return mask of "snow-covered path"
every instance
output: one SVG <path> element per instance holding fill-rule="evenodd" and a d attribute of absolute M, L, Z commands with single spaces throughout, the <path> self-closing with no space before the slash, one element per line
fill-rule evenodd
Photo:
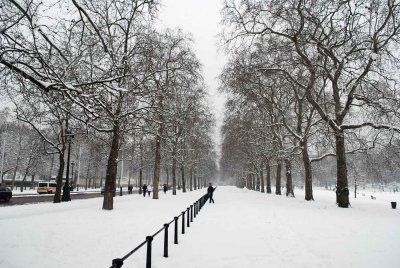
<path fill-rule="evenodd" d="M 185 240 L 188 244 L 184 250 L 178 250 L 169 261 L 171 266 L 162 265 L 158 267 L 176 267 L 187 259 L 187 255 L 192 255 L 193 261 L 189 267 L 325 267 L 399 267 L 400 258 L 397 246 L 400 239 L 399 212 L 390 209 L 387 202 L 373 203 L 366 198 L 359 198 L 360 202 L 353 201 L 353 209 L 339 209 L 333 204 L 334 192 L 319 192 L 319 202 L 306 202 L 298 199 L 293 199 L 280 196 L 262 194 L 245 190 L 224 188 L 215 193 L 215 203 L 206 208 L 201 216 L 194 225 L 194 230 L 189 232 Z"/>
<path fill-rule="evenodd" d="M 351 200 L 353 208 L 340 210 L 334 203 L 334 195 L 333 191 L 315 190 L 314 195 L 316 202 L 305 202 L 301 192 L 297 191 L 297 198 L 287 198 L 283 196 L 269 195 L 238 188 L 220 186 L 214 194 L 215 204 L 206 204 L 184 235 L 179 234 L 179 245 L 172 245 L 173 228 L 170 229 L 169 258 L 162 258 L 163 234 L 158 235 L 153 242 L 153 268 L 190 267 L 240 268 L 247 267 L 384 267 L 392 268 L 399 267 L 400 257 L 397 246 L 400 240 L 400 210 L 391 210 L 389 201 L 400 201 L 400 194 L 388 193 L 376 193 L 377 199 L 372 201 L 367 194 Z M 122 257 L 144 240 L 146 235 L 151 235 L 205 193 L 204 189 L 175 196 L 161 194 L 159 200 L 132 195 L 115 198 L 115 209 L 111 211 L 101 211 L 101 198 L 58 204 L 40 204 L 0 208 L 0 227 L 2 234 L 0 241 L 0 267 L 14 268 L 59 267 L 109 267 L 113 258 Z M 125 261 L 124 267 L 145 267 L 145 246 Z"/>

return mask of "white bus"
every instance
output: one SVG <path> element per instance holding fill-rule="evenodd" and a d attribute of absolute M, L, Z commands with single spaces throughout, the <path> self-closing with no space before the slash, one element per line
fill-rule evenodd
<path fill-rule="evenodd" d="M 48 194 L 55 193 L 57 184 L 55 183 L 57 182 L 39 182 L 38 186 L 37 191 L 39 194 Z"/>

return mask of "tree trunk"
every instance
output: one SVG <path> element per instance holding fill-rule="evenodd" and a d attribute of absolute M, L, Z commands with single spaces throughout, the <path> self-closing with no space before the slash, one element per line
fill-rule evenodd
<path fill-rule="evenodd" d="M 160 177 L 161 167 L 161 145 L 162 139 L 164 132 L 164 117 L 163 112 L 164 112 L 162 108 L 164 107 L 163 102 L 164 98 L 164 94 L 161 90 L 161 92 L 159 92 L 158 102 L 158 106 L 160 109 L 158 116 L 158 121 L 159 119 L 160 124 L 156 138 L 155 159 L 154 169 L 153 186 L 153 199 L 158 199 Z"/>
<path fill-rule="evenodd" d="M 252 185 L 252 181 L 251 174 L 249 174 L 247 175 L 248 181 L 248 188 L 252 190 L 253 189 Z"/>
<path fill-rule="evenodd" d="M 34 174 L 32 174 L 31 177 L 30 189 L 33 189 L 34 187 Z"/>
<path fill-rule="evenodd" d="M 259 191 L 260 193 L 261 189 L 261 182 L 259 173 L 258 171 L 255 175 L 256 179 L 256 185 L 257 191 Z"/>
<path fill-rule="evenodd" d="M 355 177 L 354 184 L 354 198 L 357 198 L 357 180 Z"/>
<path fill-rule="evenodd" d="M 159 126 L 158 134 L 156 138 L 155 161 L 154 169 L 153 186 L 153 199 L 158 199 L 158 190 L 160 178 L 161 164 L 161 138 L 163 134 L 163 125 L 161 122 L 160 128 Z"/>
<path fill-rule="evenodd" d="M 53 154 L 51 159 L 50 172 L 49 177 L 49 181 L 51 181 L 53 170 L 54 160 L 55 154 Z"/>
<path fill-rule="evenodd" d="M 304 168 L 305 180 L 305 200 L 310 201 L 310 200 L 314 200 L 313 196 L 312 175 L 312 168 L 311 163 L 308 152 L 308 144 L 307 139 L 304 139 L 304 141 L 299 143 L 302 149 L 302 156 Z"/>
<path fill-rule="evenodd" d="M 172 153 L 172 181 L 173 195 L 175 195 L 177 194 L 176 189 L 177 191 L 177 186 L 176 169 L 176 145 L 174 145 Z"/>
<path fill-rule="evenodd" d="M 259 175 L 260 179 L 261 188 L 261 192 L 264 193 L 265 191 L 264 175 L 263 174 L 263 165 L 261 164 Z"/>
<path fill-rule="evenodd" d="M 120 174 L 120 175 L 118 179 L 118 188 L 120 188 L 122 186 L 121 183 L 122 178 L 123 174 L 123 162 L 124 152 L 122 149 L 121 155 L 121 159 L 120 157 L 121 161 Z"/>
<path fill-rule="evenodd" d="M 21 186 L 20 191 L 23 192 L 23 185 L 25 186 L 25 190 L 26 190 L 26 186 L 25 181 L 26 183 L 26 178 L 28 174 L 31 161 L 32 157 L 31 159 L 31 156 L 26 167 L 24 174 L 23 181 L 22 180 L 23 184 L 21 184 Z"/>
<path fill-rule="evenodd" d="M 349 202 L 349 191 L 348 187 L 347 168 L 346 160 L 345 145 L 344 132 L 337 132 L 335 135 L 336 141 L 337 175 L 337 181 L 336 192 L 337 202 L 338 206 L 344 208 L 348 208 L 350 203 Z"/>
<path fill-rule="evenodd" d="M 194 190 L 197 190 L 198 186 L 197 187 L 198 183 L 198 180 L 196 172 L 196 168 L 194 172 L 193 171 L 194 181 Z"/>
<path fill-rule="evenodd" d="M 86 176 L 85 185 L 85 189 L 86 191 L 89 186 L 90 188 L 91 182 L 90 172 L 91 162 L 91 155 L 90 155 L 87 169 Z"/>
<path fill-rule="evenodd" d="M 139 177 L 139 194 L 142 194 L 143 178 L 143 146 L 141 142 L 140 144 L 140 160 Z"/>
<path fill-rule="evenodd" d="M 86 191 L 89 186 L 90 188 L 90 184 L 91 182 L 89 178 L 90 178 L 90 170 L 91 164 L 92 154 L 92 150 L 90 150 L 89 153 L 88 161 L 88 165 L 86 174 L 85 185 L 85 189 Z"/>
<path fill-rule="evenodd" d="M 286 196 L 293 197 L 295 197 L 293 189 L 293 185 L 291 168 L 291 162 L 287 159 L 285 159 L 286 177 Z"/>
<path fill-rule="evenodd" d="M 166 184 L 168 187 L 169 183 L 169 170 L 167 166 L 166 171 L 166 178 L 167 176 Z"/>
<path fill-rule="evenodd" d="M 281 195 L 281 174 L 282 164 L 281 160 L 278 160 L 277 164 L 276 177 L 276 192 L 275 190 L 276 195 Z"/>
<path fill-rule="evenodd" d="M 65 146 L 63 146 L 59 155 L 59 167 L 57 177 L 57 182 L 56 191 L 53 198 L 53 203 L 60 203 L 61 201 L 61 192 L 63 180 L 63 176 L 65 165 L 64 155 L 65 151 Z"/>
<path fill-rule="evenodd" d="M 186 192 L 186 183 L 184 171 L 184 166 L 182 163 L 181 167 L 181 171 L 182 187 L 182 191 L 185 192 Z"/>
<path fill-rule="evenodd" d="M 103 188 L 103 178 L 105 177 L 104 170 L 101 175 L 100 182 L 100 189 Z"/>
<path fill-rule="evenodd" d="M 116 161 L 118 157 L 118 153 L 120 138 L 120 128 L 119 121 L 116 120 L 114 121 L 113 136 L 111 148 L 108 159 L 106 175 L 105 184 L 103 204 L 103 210 L 113 210 L 113 199 L 115 195 L 116 187 L 117 163 Z"/>
<path fill-rule="evenodd" d="M 192 191 L 193 191 L 193 169 L 191 166 L 189 173 L 190 171 L 190 175 L 189 190 Z"/>
<path fill-rule="evenodd" d="M 128 186 L 132 185 L 131 184 L 131 179 L 132 173 L 133 169 L 132 171 L 133 164 L 133 160 L 131 160 L 130 163 L 130 165 L 128 169 Z"/>
<path fill-rule="evenodd" d="M 271 194 L 272 193 L 271 186 L 271 167 L 269 163 L 269 161 L 266 168 L 267 172 L 266 184 L 267 192 L 266 190 L 267 194 Z"/>

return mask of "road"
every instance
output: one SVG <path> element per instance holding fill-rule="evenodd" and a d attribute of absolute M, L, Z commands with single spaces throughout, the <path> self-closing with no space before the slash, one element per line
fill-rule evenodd
<path fill-rule="evenodd" d="M 25 194 L 27 195 L 21 194 L 17 194 L 19 195 L 14 195 L 12 199 L 7 203 L 2 200 L 0 200 L 0 207 L 11 206 L 16 205 L 31 204 L 45 202 L 53 202 L 53 198 L 54 194 Z M 84 199 L 100 197 L 103 195 L 99 192 L 71 192 L 70 197 L 71 195 L 71 200 Z M 128 191 L 123 191 L 123 195 L 128 194 Z M 134 194 L 139 192 L 137 191 L 133 191 Z M 119 191 L 117 191 L 116 195 L 119 195 Z"/>

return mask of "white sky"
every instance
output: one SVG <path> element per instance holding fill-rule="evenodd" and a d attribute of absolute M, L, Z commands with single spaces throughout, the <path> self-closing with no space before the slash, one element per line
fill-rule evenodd
<path fill-rule="evenodd" d="M 160 28 L 181 28 L 184 32 L 192 34 L 194 41 L 194 47 L 197 56 L 202 63 L 204 76 L 210 97 L 211 106 L 216 117 L 217 121 L 218 130 L 222 124 L 225 98 L 217 92 L 218 83 L 217 78 L 221 71 L 226 61 L 222 51 L 218 51 L 217 40 L 217 35 L 219 32 L 220 12 L 222 5 L 222 0 L 162 0 L 162 6 L 159 13 Z M 216 143 L 220 145 L 220 137 L 216 131 L 215 135 Z"/>

